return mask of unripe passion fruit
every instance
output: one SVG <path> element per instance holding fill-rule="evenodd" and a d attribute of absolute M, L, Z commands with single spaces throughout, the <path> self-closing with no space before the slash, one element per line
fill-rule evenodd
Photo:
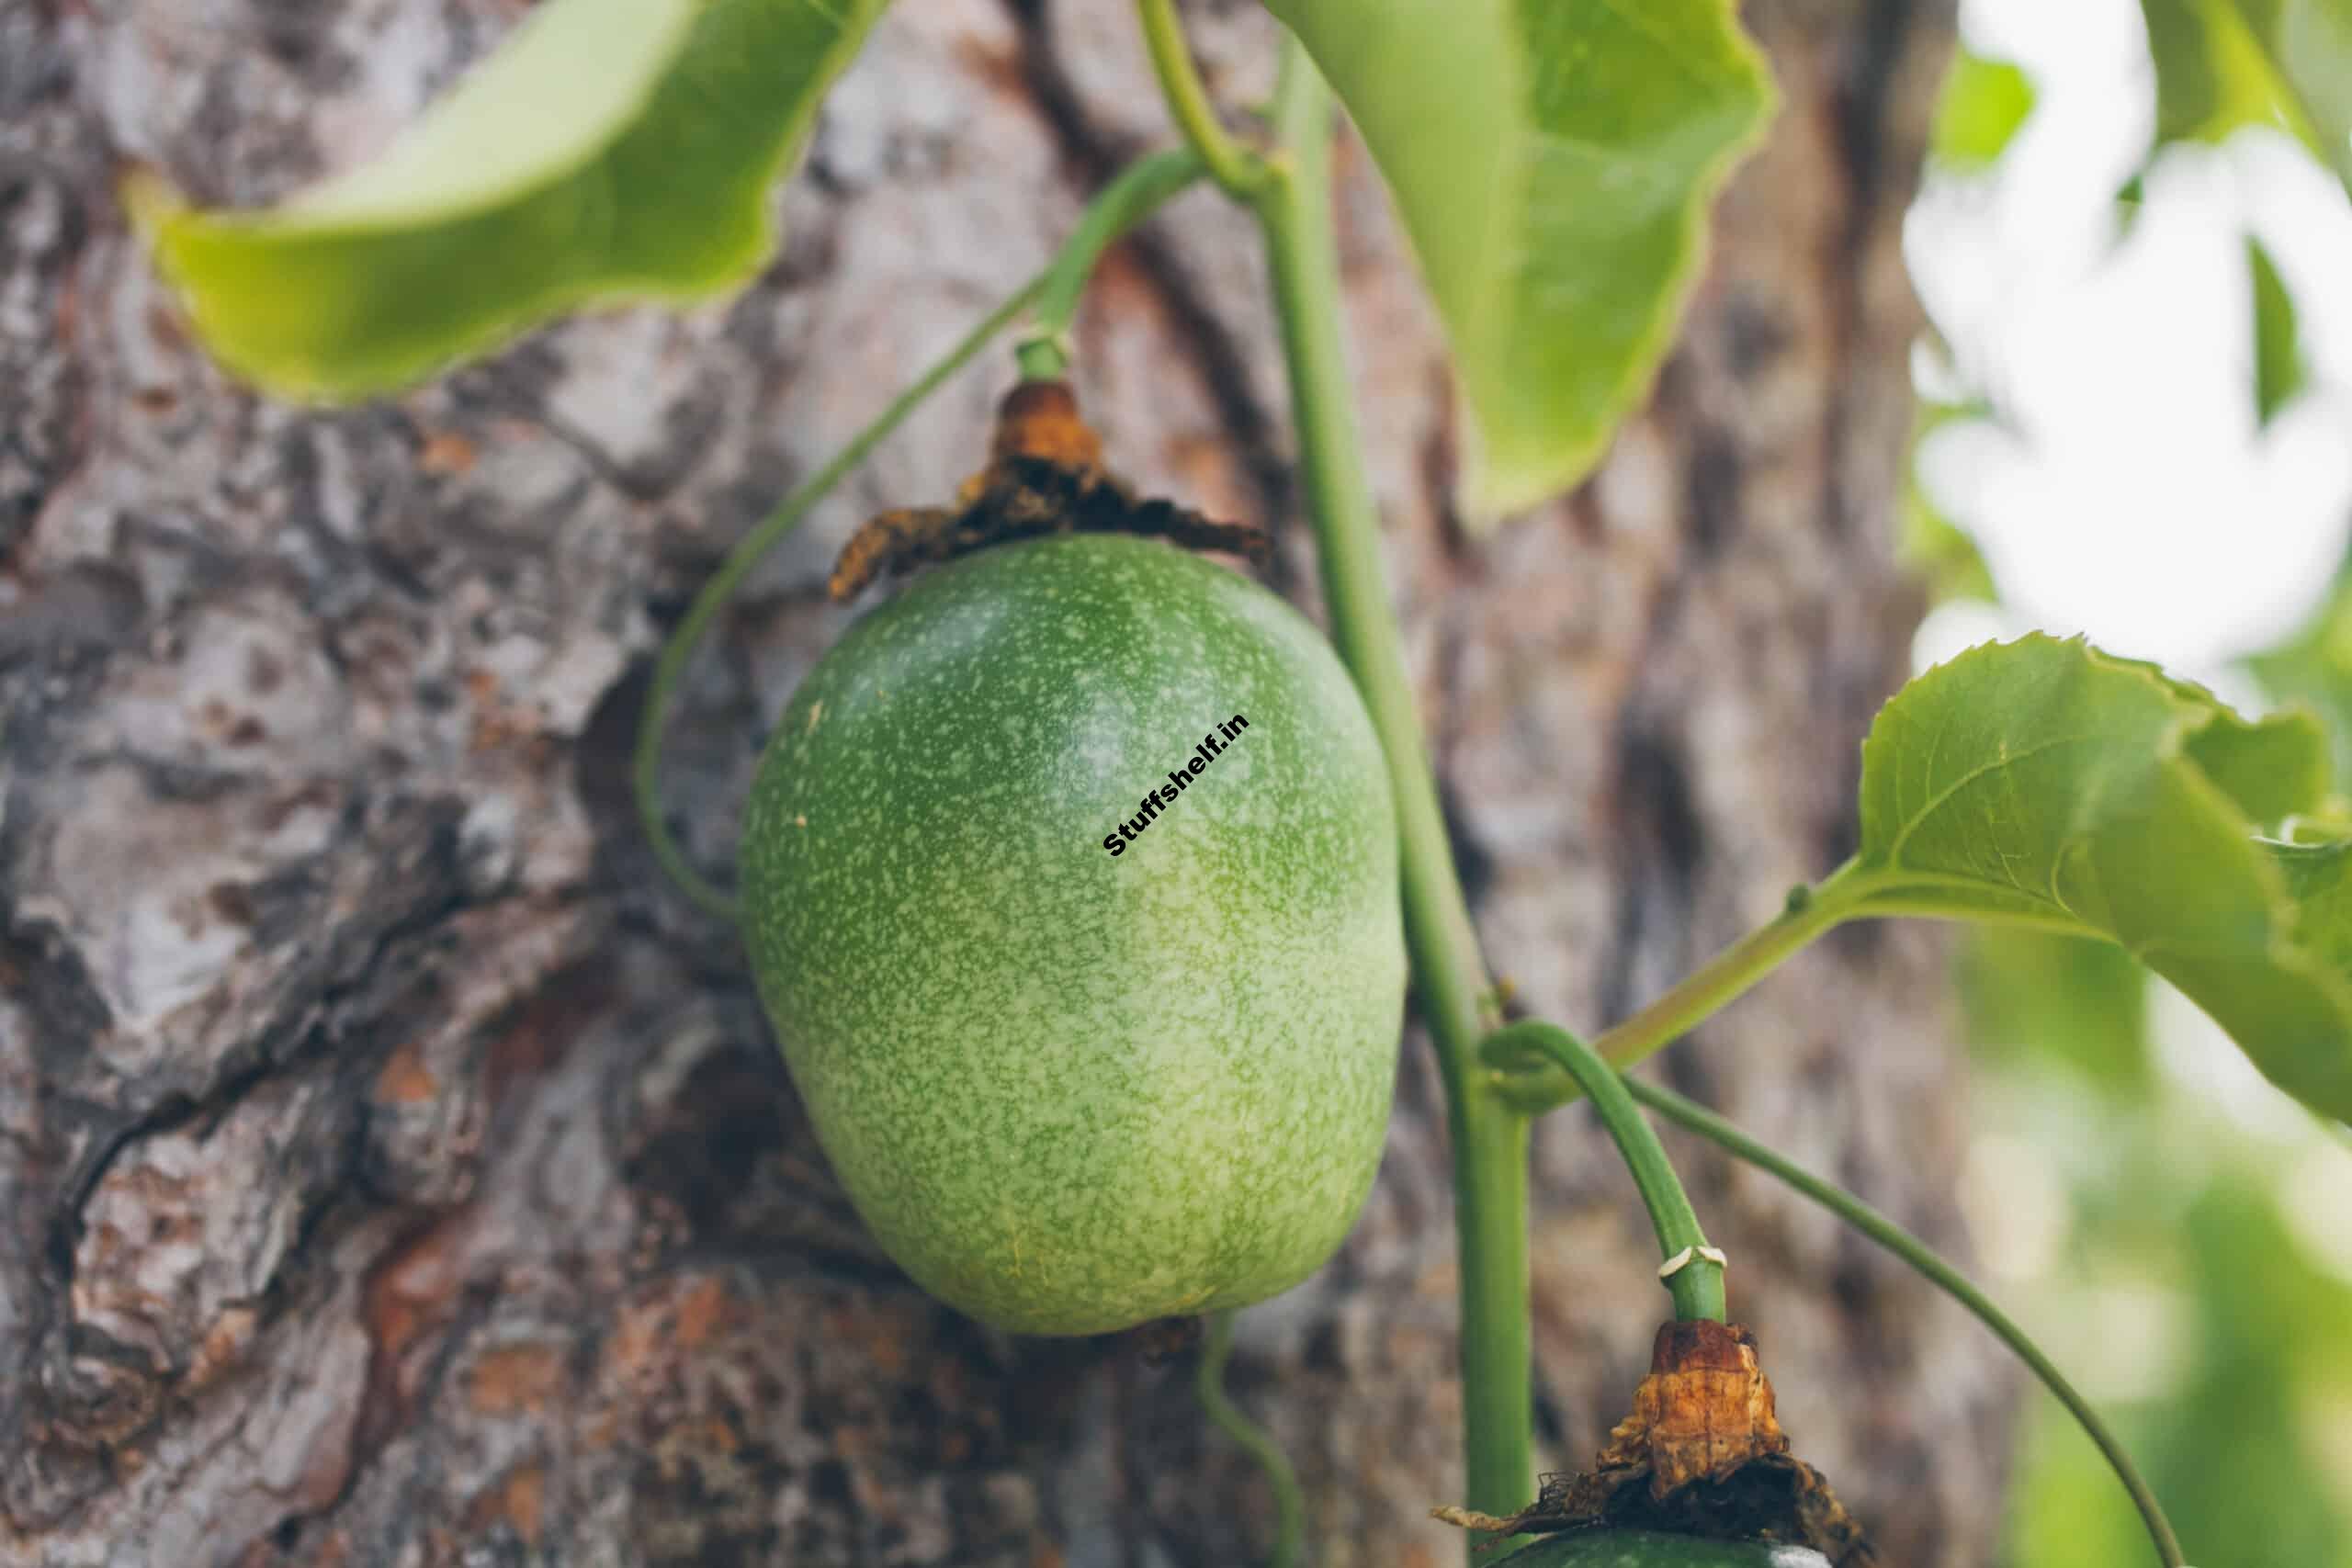
<path fill-rule="evenodd" d="M 741 861 L 747 938 L 761 993 L 828 1156 L 880 1245 L 921 1284 L 977 1317 L 1020 1333 L 1081 1335 L 1261 1300 L 1299 1282 L 1336 1249 L 1369 1190 L 1391 1097 L 1405 975 L 1392 803 L 1378 740 L 1350 678 L 1309 624 L 1255 582 L 1159 543 L 1082 534 L 990 548 L 936 571 L 855 624 L 808 675 L 780 720 L 752 790 Z"/>
<path fill-rule="evenodd" d="M 1647 1531 L 1611 1529 L 1545 1538 L 1497 1561 L 1494 1568 L 1830 1568 L 1826 1559 L 1809 1548 L 1724 1542 Z"/>

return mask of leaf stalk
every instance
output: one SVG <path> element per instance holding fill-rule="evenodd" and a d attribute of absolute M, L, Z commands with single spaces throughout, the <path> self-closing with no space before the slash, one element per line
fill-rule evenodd
<path fill-rule="evenodd" d="M 1639 1010 L 1598 1036 L 1592 1046 L 1605 1060 L 1623 1069 L 1678 1039 L 1742 994 L 1792 955 L 1852 912 L 1843 879 L 1850 875 L 1852 862 L 1818 886 L 1794 890 L 1781 914 L 1745 936 Z"/>

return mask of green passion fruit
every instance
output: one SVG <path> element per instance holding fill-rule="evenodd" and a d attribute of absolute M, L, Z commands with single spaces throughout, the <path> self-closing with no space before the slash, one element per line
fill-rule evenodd
<path fill-rule="evenodd" d="M 936 570 L 855 623 L 813 669 L 781 717 L 753 784 L 741 857 L 745 932 L 760 992 L 821 1143 L 858 1212 L 887 1252 L 924 1288 L 979 1319 L 1019 1333 L 1078 1336 L 1257 1302 L 1295 1285 L 1327 1260 L 1353 1222 L 1376 1171 L 1392 1093 L 1406 971 L 1391 794 L 1376 735 L 1350 677 L 1309 623 L 1253 581 L 1161 543 L 1113 535 L 1069 535 L 992 547 Z"/>
<path fill-rule="evenodd" d="M 1809 1548 L 1717 1541 L 1648 1531 L 1611 1529 L 1548 1537 L 1498 1560 L 1494 1568 L 1830 1568 L 1827 1559 Z"/>

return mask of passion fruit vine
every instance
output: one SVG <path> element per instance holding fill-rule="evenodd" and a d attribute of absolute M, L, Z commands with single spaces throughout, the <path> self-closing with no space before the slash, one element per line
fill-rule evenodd
<path fill-rule="evenodd" d="M 1356 688 L 1317 632 L 1272 593 L 1232 570 L 1154 540 L 1082 532 L 997 545 L 937 570 L 857 622 L 812 670 L 780 720 L 752 790 L 741 855 L 745 932 L 759 988 L 822 1144 L 860 1213 L 888 1254 L 933 1293 L 985 1321 L 1019 1333 L 1079 1336 L 1254 1303 L 1297 1284 L 1336 1249 L 1369 1191 L 1392 1095 L 1406 971 L 1393 809 L 1382 752 Z"/>

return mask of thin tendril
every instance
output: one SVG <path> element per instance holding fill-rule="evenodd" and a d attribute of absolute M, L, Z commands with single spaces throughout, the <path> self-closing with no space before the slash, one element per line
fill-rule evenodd
<path fill-rule="evenodd" d="M 809 479 L 797 488 L 736 545 L 695 597 L 658 659 L 637 735 L 632 772 L 639 818 L 657 861 L 692 902 L 717 918 L 733 923 L 741 911 L 737 901 L 707 880 L 686 861 L 660 807 L 660 766 L 663 732 L 676 685 L 715 619 L 755 564 L 918 406 L 983 348 L 1035 299 L 1046 280 L 1042 273 L 985 317 Z"/>
<path fill-rule="evenodd" d="M 1091 265 L 1108 243 L 1201 175 L 1204 167 L 1190 151 L 1158 153 L 1140 160 L 1105 187 L 1052 264 L 989 312 L 889 404 L 817 473 L 795 490 L 736 545 L 695 597 L 658 658 L 636 736 L 631 773 L 639 818 L 656 862 L 693 904 L 730 925 L 740 917 L 740 903 L 692 866 L 672 832 L 660 806 L 660 771 L 663 736 L 676 687 L 716 618 L 758 560 L 932 394 L 973 359 L 991 339 L 1052 288 L 1068 290 L 1071 310 Z"/>
<path fill-rule="evenodd" d="M 1231 1349 L 1236 1312 L 1228 1309 L 1211 1315 L 1194 1383 L 1196 1395 L 1209 1420 L 1247 1453 L 1263 1471 L 1273 1493 L 1277 1517 L 1275 1539 L 1268 1568 L 1300 1568 L 1304 1562 L 1305 1501 L 1296 1475 L 1280 1447 L 1232 1403 L 1224 1387 L 1224 1372 Z"/>

